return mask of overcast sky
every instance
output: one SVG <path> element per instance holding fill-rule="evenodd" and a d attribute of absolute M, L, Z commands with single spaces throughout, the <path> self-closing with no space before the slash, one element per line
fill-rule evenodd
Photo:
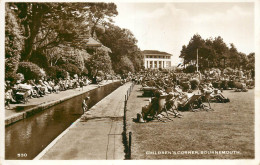
<path fill-rule="evenodd" d="M 116 3 L 119 12 L 118 16 L 114 19 L 116 24 L 122 28 L 126 28 L 133 32 L 138 41 L 138 46 L 143 50 L 149 49 L 163 51 L 173 54 L 172 62 L 177 63 L 180 52 L 183 45 L 187 45 L 192 36 L 197 33 L 204 39 L 211 37 L 221 36 L 226 44 L 234 43 L 238 50 L 239 51 L 248 54 L 255 51 L 254 48 L 254 3 Z"/>

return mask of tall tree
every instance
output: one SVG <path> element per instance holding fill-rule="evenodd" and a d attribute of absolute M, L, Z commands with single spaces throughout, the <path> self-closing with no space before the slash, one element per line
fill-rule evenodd
<path fill-rule="evenodd" d="M 239 67 L 239 55 L 237 49 L 233 43 L 230 44 L 229 55 L 229 66 L 233 68 L 234 69 L 238 67 Z"/>
<path fill-rule="evenodd" d="M 209 58 L 210 54 L 211 55 L 210 51 L 210 47 L 209 43 L 207 46 L 205 40 L 201 38 L 202 37 L 198 34 L 195 34 L 191 39 L 186 47 L 185 44 L 182 48 L 180 57 L 184 59 L 185 66 L 186 64 L 195 65 L 197 61 L 197 51 L 198 49 L 199 57 L 199 67 L 201 68 L 207 66 L 208 66 L 207 62 Z M 207 60 L 206 62 L 204 61 Z"/>
<path fill-rule="evenodd" d="M 247 55 L 245 53 L 239 52 L 238 55 L 239 59 L 238 60 L 238 67 L 242 69 L 246 69 L 247 65 L 249 61 Z"/>
<path fill-rule="evenodd" d="M 6 3 L 5 10 L 5 58 L 5 78 L 8 80 L 13 80 L 15 79 L 16 71 L 17 71 L 20 58 L 20 55 L 22 51 L 24 42 L 24 38 L 22 35 L 22 30 L 20 26 L 19 22 L 15 13 L 11 10 L 10 11 L 9 5 L 10 4 Z"/>
<path fill-rule="evenodd" d="M 202 39 L 200 35 L 196 34 L 191 38 L 187 46 L 183 44 L 179 57 L 183 59 L 185 65 L 186 64 L 195 65 L 196 63 L 196 49 L 198 49 L 199 59 L 199 68 L 202 69 L 215 67 L 220 68 L 230 67 L 234 69 L 242 67 L 244 69 L 253 68 L 249 63 L 251 62 L 250 58 L 254 59 L 252 53 L 250 56 L 246 56 L 246 54 L 237 51 L 237 49 L 233 43 L 230 44 L 230 49 L 220 36 L 217 37 L 213 39 L 211 38 L 205 39 L 207 40 Z M 221 60 L 223 60 L 223 65 L 221 64 Z"/>
<path fill-rule="evenodd" d="M 247 69 L 250 70 L 255 70 L 255 53 L 251 53 L 246 57 L 248 58 Z"/>
<path fill-rule="evenodd" d="M 118 66 L 118 70 L 117 72 L 121 74 L 126 74 L 130 72 L 133 73 L 135 72 L 134 66 L 132 62 L 127 56 L 123 56 L 120 60 L 119 63 L 120 65 Z"/>
<path fill-rule="evenodd" d="M 225 69 L 225 62 L 228 57 L 228 48 L 226 44 L 220 36 L 219 36 L 215 38 L 213 42 L 213 47 L 216 52 L 216 57 L 218 60 L 218 66 L 221 67 L 221 60 L 223 60 L 223 66 Z"/>
<path fill-rule="evenodd" d="M 180 56 L 179 57 L 183 59 L 183 66 L 185 67 L 188 62 L 186 58 L 187 54 L 187 48 L 185 44 L 184 46 L 183 44 L 182 49 L 180 53 Z"/>
<path fill-rule="evenodd" d="M 92 79 L 95 84 L 97 76 L 97 75 L 99 71 L 102 71 L 104 73 L 109 74 L 113 71 L 112 68 L 112 64 L 110 56 L 108 55 L 108 51 L 105 49 L 101 47 L 102 48 L 97 48 L 97 49 L 93 55 L 89 58 L 87 68 L 88 66 L 89 75 L 94 79 Z"/>
<path fill-rule="evenodd" d="M 104 26 L 108 23 L 109 23 L 113 22 L 112 17 L 116 17 L 114 16 L 118 15 L 117 6 L 113 3 L 89 3 L 89 8 L 90 12 L 88 14 L 88 18 L 91 28 L 91 36 L 93 37 L 95 31 L 98 26 Z"/>
<path fill-rule="evenodd" d="M 130 30 L 121 28 L 112 24 L 109 24 L 106 29 L 105 33 L 101 34 L 97 33 L 97 35 L 101 42 L 106 46 L 110 48 L 112 52 L 110 55 L 111 59 L 112 59 L 113 67 L 115 71 L 119 71 L 120 64 L 119 61 L 123 58 L 121 57 L 127 56 L 129 60 L 130 59 L 134 66 L 134 71 L 138 71 L 142 68 L 143 64 L 143 56 L 140 50 L 137 45 L 137 41 L 133 34 Z"/>
<path fill-rule="evenodd" d="M 33 51 L 46 49 L 54 47 L 60 44 L 66 44 L 75 45 L 82 34 L 86 33 L 86 30 L 88 25 L 83 23 L 85 19 L 85 13 L 89 10 L 85 7 L 89 5 L 86 3 L 33 3 L 29 2 L 27 3 L 12 3 L 11 6 L 13 10 L 17 13 L 19 18 L 21 19 L 21 23 L 24 29 L 25 43 L 24 49 L 22 55 L 22 60 L 27 61 L 29 60 L 33 52 Z"/>

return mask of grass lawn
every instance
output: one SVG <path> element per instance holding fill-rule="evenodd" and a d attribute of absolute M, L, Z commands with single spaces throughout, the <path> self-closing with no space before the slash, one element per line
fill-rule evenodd
<path fill-rule="evenodd" d="M 141 107 L 148 104 L 148 98 L 143 97 L 139 97 L 142 93 L 139 89 L 141 85 L 136 85 L 133 92 L 132 92 L 127 105 L 127 132 L 132 131 L 132 159 L 254 159 L 254 90 L 250 90 L 247 92 L 224 91 L 223 94 L 232 100 L 230 103 L 211 103 L 212 107 L 215 111 L 182 112 L 184 118 L 173 118 L 173 120 L 165 123 L 156 121 L 145 123 L 134 123 L 131 118 L 136 118 L 136 113 L 141 112 Z M 199 153 L 202 151 L 236 151 L 236 154 L 173 154 L 179 151 L 198 151 Z M 166 154 L 160 154 L 161 151 L 166 151 Z"/>

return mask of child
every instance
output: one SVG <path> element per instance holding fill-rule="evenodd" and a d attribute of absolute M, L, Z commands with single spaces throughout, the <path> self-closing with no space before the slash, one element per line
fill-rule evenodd
<path fill-rule="evenodd" d="M 87 110 L 88 112 L 88 106 L 86 102 L 86 101 L 90 99 L 90 97 L 85 97 L 87 98 L 83 100 L 82 105 L 83 112 L 84 114 Z"/>

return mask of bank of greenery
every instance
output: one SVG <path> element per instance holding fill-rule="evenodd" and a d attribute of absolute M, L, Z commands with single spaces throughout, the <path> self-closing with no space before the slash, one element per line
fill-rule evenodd
<path fill-rule="evenodd" d="M 212 38 L 203 39 L 199 34 L 195 34 L 190 40 L 187 45 L 183 45 L 181 52 L 179 57 L 183 59 L 182 65 L 186 68 L 186 72 L 190 73 L 196 71 L 197 59 L 199 60 L 198 65 L 200 70 L 206 70 L 212 68 L 217 68 L 221 69 L 228 68 L 234 69 L 251 70 L 253 73 L 255 69 L 255 53 L 251 53 L 247 55 L 245 53 L 239 52 L 233 43 L 227 44 L 224 41 L 220 36 Z M 198 58 L 196 57 L 198 53 Z"/>
<path fill-rule="evenodd" d="M 118 16 L 117 6 L 113 3 L 36 3 L 29 2 L 25 3 L 6 3 L 5 10 L 6 25 L 5 32 L 5 79 L 15 83 L 18 73 L 24 74 L 26 79 L 38 79 L 45 75 L 50 78 L 65 78 L 69 75 L 85 75 L 95 79 L 98 73 L 111 74 L 121 74 L 138 71 L 142 68 L 142 55 L 140 50 L 137 45 L 137 41 L 133 35 L 129 30 L 118 27 L 113 24 L 113 17 Z M 87 44 L 92 38 L 99 44 L 98 46 Z M 116 34 L 116 38 L 110 36 Z"/>
<path fill-rule="evenodd" d="M 140 49 L 137 45 L 137 40 L 131 31 L 127 29 L 121 28 L 113 24 L 113 17 L 118 16 L 117 6 L 113 3 L 35 3 L 29 2 L 17 3 L 14 2 L 10 3 L 6 3 L 5 10 L 5 73 L 5 79 L 14 82 L 17 78 L 17 73 L 28 74 L 26 69 L 22 69 L 18 70 L 18 66 L 24 67 L 26 61 L 26 68 L 33 68 L 40 67 L 46 75 L 51 78 L 65 78 L 69 75 L 86 75 L 91 78 L 95 79 L 98 73 L 111 74 L 126 74 L 129 72 L 137 72 L 143 69 L 143 56 Z M 234 44 L 227 45 L 220 36 L 215 38 L 203 39 L 199 34 L 195 34 L 191 39 L 187 45 L 183 45 L 180 56 L 183 60 L 182 65 L 186 68 L 185 72 L 193 72 L 196 70 L 197 50 L 199 55 L 199 70 L 203 70 L 211 68 L 224 68 L 229 67 L 233 69 L 240 68 L 254 72 L 255 54 L 251 53 L 247 55 L 237 50 Z M 33 71 L 34 74 L 38 74 L 27 78 L 40 78 L 42 73 Z M 93 39 L 97 42 L 88 44 L 86 44 Z"/>

